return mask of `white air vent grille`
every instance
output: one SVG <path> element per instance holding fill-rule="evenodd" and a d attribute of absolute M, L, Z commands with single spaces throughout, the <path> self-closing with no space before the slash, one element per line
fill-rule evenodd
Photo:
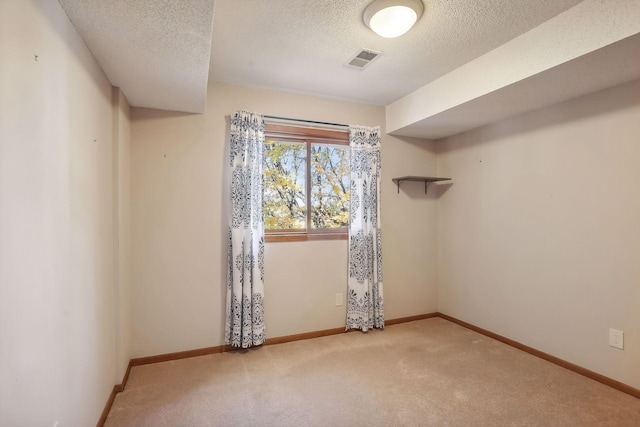
<path fill-rule="evenodd" d="M 348 62 L 344 65 L 359 69 L 362 69 L 366 67 L 383 53 L 381 52 L 375 51 L 368 49 L 362 49 Z"/>

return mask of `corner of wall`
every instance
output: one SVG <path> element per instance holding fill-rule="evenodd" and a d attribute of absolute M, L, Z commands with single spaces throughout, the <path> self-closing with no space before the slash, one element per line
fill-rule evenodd
<path fill-rule="evenodd" d="M 114 355 L 116 363 L 115 384 L 119 383 L 125 374 L 131 355 L 131 290 L 130 215 L 130 142 L 131 138 L 130 121 L 131 112 L 129 104 L 122 90 L 117 87 L 112 87 L 112 129 L 113 141 L 112 145 L 113 153 L 112 163 L 113 173 L 113 207 L 114 229 L 114 270 L 115 332 Z"/>

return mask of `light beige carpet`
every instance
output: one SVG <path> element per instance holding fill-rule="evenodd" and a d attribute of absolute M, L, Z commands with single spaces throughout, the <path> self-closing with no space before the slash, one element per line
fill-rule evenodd
<path fill-rule="evenodd" d="M 640 426 L 640 400 L 440 318 L 436 318 L 386 327 L 385 331 L 358 332 L 270 346 L 243 352 L 234 352 L 141 366 L 133 368 L 125 391 L 117 395 L 105 425 L 109 427 L 178 426 Z"/>

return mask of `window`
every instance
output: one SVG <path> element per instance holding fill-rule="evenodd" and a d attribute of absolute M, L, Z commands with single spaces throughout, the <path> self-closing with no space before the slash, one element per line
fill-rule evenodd
<path fill-rule="evenodd" d="M 335 131 L 268 124 L 265 126 L 264 205 L 265 238 L 267 242 L 325 239 L 346 239 L 349 220 L 349 156 L 348 133 Z"/>

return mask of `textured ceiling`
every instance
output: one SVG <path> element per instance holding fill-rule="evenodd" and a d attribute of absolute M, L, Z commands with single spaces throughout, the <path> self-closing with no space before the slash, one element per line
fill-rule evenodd
<path fill-rule="evenodd" d="M 640 77 L 637 53 L 640 46 L 640 0 L 422 0 L 426 11 L 414 28 L 400 38 L 386 39 L 375 35 L 362 21 L 363 11 L 372 0 L 214 0 L 204 0 L 58 0 L 113 85 L 121 88 L 132 106 L 201 113 L 205 108 L 207 80 L 305 93 L 385 106 L 387 130 L 393 134 L 437 139 L 521 113 Z M 344 66 L 363 48 L 384 53 L 363 70 Z"/>
<path fill-rule="evenodd" d="M 121 88 L 132 106 L 137 106 L 200 113 L 204 111 L 211 44 L 214 1 L 210 0 L 59 0 L 60 4 L 113 85 Z"/>
<path fill-rule="evenodd" d="M 404 35 L 395 39 L 383 39 L 366 27 L 362 19 L 363 11 L 371 0 L 318 0 L 312 1 L 290 0 L 216 0 L 209 79 L 229 83 L 273 88 L 340 98 L 385 106 L 477 57 L 499 46 L 580 2 L 579 0 L 424 0 L 425 12 L 414 28 Z M 343 66 L 362 48 L 382 51 L 383 55 L 363 71 Z"/>

